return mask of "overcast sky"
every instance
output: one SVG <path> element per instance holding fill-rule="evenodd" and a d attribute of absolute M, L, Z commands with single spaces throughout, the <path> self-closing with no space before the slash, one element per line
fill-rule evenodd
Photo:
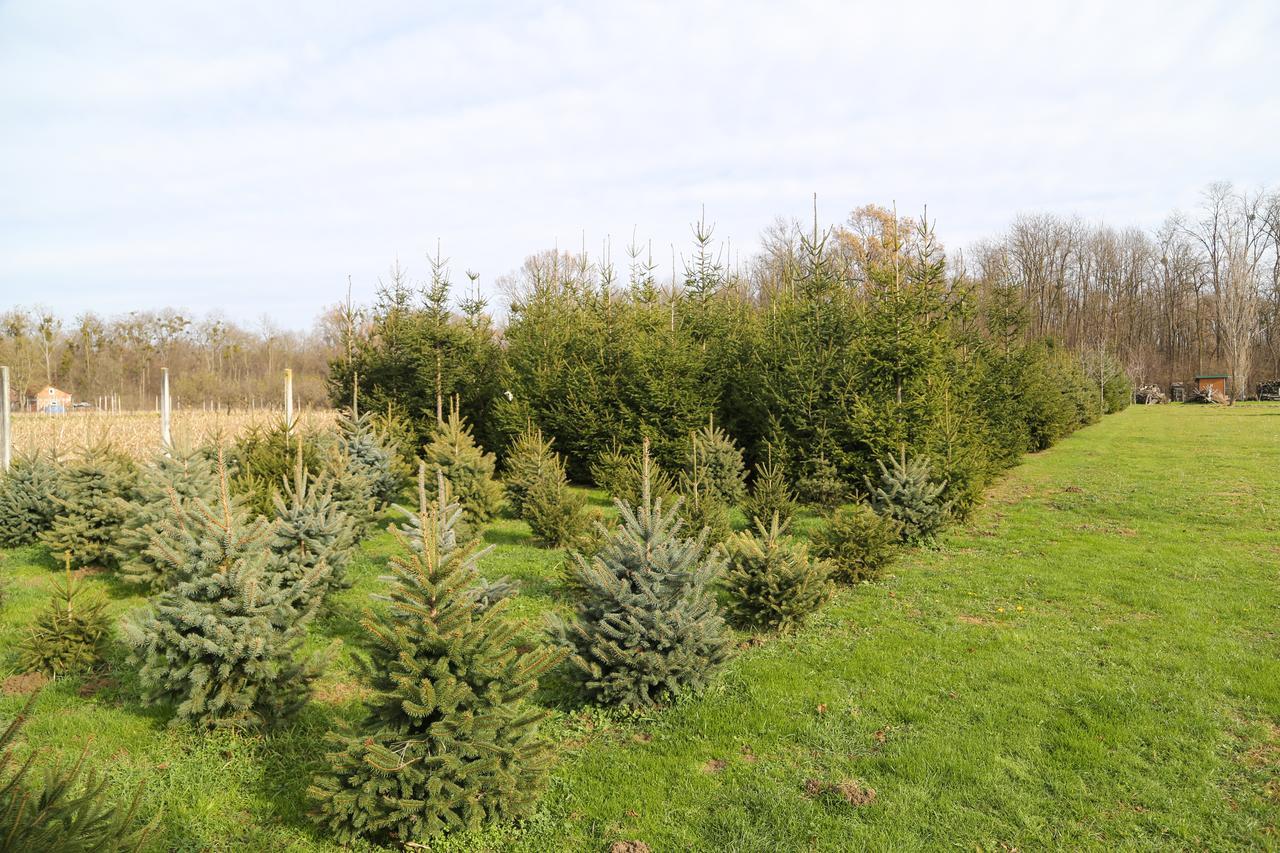
<path fill-rule="evenodd" d="M 1172 208 L 1193 206 L 1205 183 L 1224 178 L 1249 187 L 1280 180 L 1280 2 L 850 3 L 348 3 L 78 3 L 0 1 L 0 308 L 41 302 L 66 315 L 171 306 L 301 327 L 344 294 L 349 274 L 362 301 L 396 258 L 419 276 L 438 237 L 459 281 L 470 267 L 488 284 L 543 247 L 599 249 L 612 235 L 616 261 L 633 232 L 652 242 L 668 270 L 673 240 L 682 249 L 702 204 L 717 234 L 745 254 L 775 215 L 807 217 L 815 190 L 823 221 L 839 221 L 856 205 L 874 201 L 914 212 L 926 203 L 944 242 L 955 247 L 1000 230 L 1019 212 L 1047 210 L 1154 228 Z"/>

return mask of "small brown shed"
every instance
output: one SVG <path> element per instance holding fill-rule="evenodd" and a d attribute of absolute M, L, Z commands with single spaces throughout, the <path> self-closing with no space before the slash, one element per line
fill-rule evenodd
<path fill-rule="evenodd" d="M 1228 388 L 1229 376 L 1224 374 L 1222 375 L 1198 375 L 1194 377 L 1195 385 L 1198 392 L 1206 391 L 1211 389 L 1215 396 L 1220 396 L 1221 399 L 1228 399 Z"/>
<path fill-rule="evenodd" d="M 47 386 L 42 388 L 35 394 L 36 410 L 42 413 L 64 413 L 72 407 L 72 394 L 52 386 Z"/>

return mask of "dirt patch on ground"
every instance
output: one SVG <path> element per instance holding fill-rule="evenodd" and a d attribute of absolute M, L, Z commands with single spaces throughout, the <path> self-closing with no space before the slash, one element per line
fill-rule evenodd
<path fill-rule="evenodd" d="M 609 848 L 610 853 L 651 853 L 651 848 L 647 843 L 640 841 L 616 841 Z"/>
<path fill-rule="evenodd" d="M 865 806 L 875 801 L 876 797 L 876 791 L 856 780 L 845 780 L 838 783 L 831 783 L 813 778 L 807 779 L 804 786 L 806 795 L 812 798 L 835 798 L 855 807 Z"/>
<path fill-rule="evenodd" d="M 719 759 L 710 759 L 702 765 L 702 771 L 706 773 L 718 773 L 723 771 L 727 765 L 726 761 Z"/>
<path fill-rule="evenodd" d="M 965 614 L 961 614 L 957 616 L 957 620 L 965 624 L 991 627 L 997 624 L 993 621 L 982 617 Z"/>
<path fill-rule="evenodd" d="M 26 695 L 35 692 L 48 683 L 49 679 L 41 673 L 35 672 L 16 674 L 9 677 L 0 682 L 0 692 L 7 696 L 20 695 Z"/>
<path fill-rule="evenodd" d="M 846 780 L 836 785 L 836 791 L 842 799 L 851 805 L 856 806 L 868 805 L 876 799 L 876 793 L 873 788 L 867 787 L 856 781 Z"/>

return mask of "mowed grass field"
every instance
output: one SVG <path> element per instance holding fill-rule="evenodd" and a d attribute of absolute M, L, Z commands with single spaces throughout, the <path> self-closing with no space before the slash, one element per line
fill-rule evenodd
<path fill-rule="evenodd" d="M 797 635 L 745 646 L 710 691 L 649 715 L 627 716 L 579 706 L 552 679 L 542 691 L 562 758 L 538 812 L 523 825 L 451 840 L 432 849 L 601 851 L 617 840 L 645 841 L 653 850 L 1118 849 L 1280 849 L 1280 405 L 1244 404 L 1233 407 L 1133 407 L 1077 434 L 1005 475 L 972 521 L 949 532 L 935 549 L 910 552 L 878 583 L 844 590 Z M 361 640 L 357 622 L 393 542 L 384 534 L 366 543 L 353 570 L 357 581 L 313 632 L 314 644 L 344 643 L 311 705 L 293 727 L 267 736 L 201 735 L 168 726 L 165 713 L 140 708 L 121 651 L 107 682 L 58 681 L 44 690 L 26 734 L 27 744 L 75 754 L 88 743 L 91 761 L 111 774 L 121 796 L 145 779 L 144 811 L 156 818 L 156 850 L 332 850 L 306 818 L 305 785 L 322 761 L 324 731 L 360 717 L 360 688 L 350 656 Z M 481 565 L 487 575 L 518 578 L 524 588 L 512 611 L 536 636 L 544 612 L 568 599 L 558 573 L 563 555 L 535 547 L 521 522 L 502 520 L 486 533 L 494 548 Z M 6 552 L 0 566 L 12 589 L 0 617 L 1 677 L 9 676 L 23 627 L 44 604 L 54 564 L 41 548 Z M 122 615 L 142 601 L 102 576 L 91 578 Z M 0 716 L 11 716 L 23 699 L 4 695 Z"/>

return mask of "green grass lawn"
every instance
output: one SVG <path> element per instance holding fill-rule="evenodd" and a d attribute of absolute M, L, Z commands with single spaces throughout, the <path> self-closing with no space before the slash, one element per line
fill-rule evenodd
<path fill-rule="evenodd" d="M 538 813 L 526 824 L 450 841 L 440 849 L 606 850 L 613 840 L 643 840 L 655 850 L 775 850 L 1119 848 L 1280 849 L 1280 514 L 1280 404 L 1135 407 L 1080 432 L 1006 475 L 970 523 L 949 532 L 936 549 L 909 553 L 877 584 L 845 590 L 796 636 L 747 645 L 709 691 L 659 712 L 629 717 L 575 705 L 551 678 L 542 692 L 563 757 Z M 360 638 L 358 619 L 393 543 L 385 534 L 367 542 L 353 571 L 357 581 L 315 631 L 315 644 L 345 643 L 311 706 L 291 728 L 265 737 L 198 735 L 168 725 L 166 714 L 140 708 L 122 656 L 105 686 L 66 680 L 44 690 L 26 734 L 28 743 L 76 753 L 84 745 L 124 790 L 146 780 L 145 811 L 158 817 L 157 850 L 329 850 L 306 817 L 305 787 L 321 759 L 324 731 L 361 714 L 350 651 Z M 487 576 L 510 575 L 524 585 L 513 612 L 536 633 L 544 610 L 563 604 L 558 554 L 534 546 L 523 523 L 503 520 L 486 533 L 495 548 L 482 564 Z M 40 548 L 4 553 L 0 565 L 12 588 L 0 618 L 1 678 L 13 672 L 13 650 L 33 612 L 43 606 L 54 565 Z M 141 602 L 104 578 L 94 578 L 122 614 Z M 10 716 L 23 700 L 0 696 L 0 716 Z"/>

